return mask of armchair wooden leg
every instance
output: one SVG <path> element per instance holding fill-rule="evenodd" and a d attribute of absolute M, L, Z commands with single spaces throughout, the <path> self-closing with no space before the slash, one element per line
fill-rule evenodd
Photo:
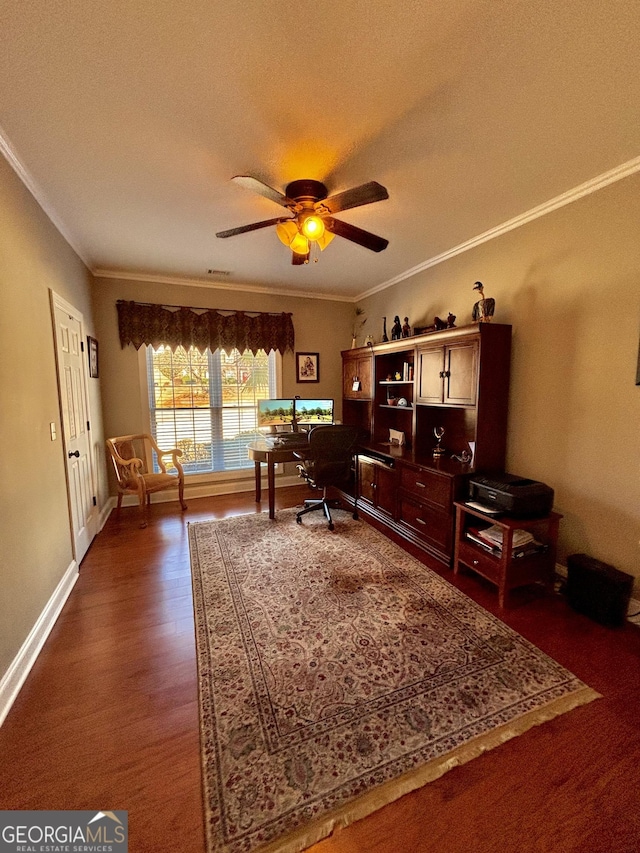
<path fill-rule="evenodd" d="M 147 498 L 150 503 L 150 494 L 148 494 L 142 485 L 139 489 L 139 504 L 141 520 L 140 523 L 140 528 L 147 528 Z"/>
<path fill-rule="evenodd" d="M 187 509 L 187 505 L 184 500 L 184 483 L 181 478 L 179 481 L 179 500 L 183 511 Z"/>

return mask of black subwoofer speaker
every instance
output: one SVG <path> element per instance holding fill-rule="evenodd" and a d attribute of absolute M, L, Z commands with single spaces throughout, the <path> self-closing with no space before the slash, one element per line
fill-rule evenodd
<path fill-rule="evenodd" d="M 596 559 L 583 554 L 574 554 L 567 558 L 568 577 L 567 584 L 567 597 L 571 606 L 577 611 L 604 625 L 611 626 L 621 626 L 625 620 L 632 591 L 633 581 L 632 576 Z"/>

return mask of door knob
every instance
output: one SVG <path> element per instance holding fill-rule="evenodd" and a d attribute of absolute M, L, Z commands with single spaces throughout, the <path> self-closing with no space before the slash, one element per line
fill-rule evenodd
<path fill-rule="evenodd" d="M 68 455 L 69 458 L 76 457 L 76 458 L 80 458 L 80 453 L 77 449 L 75 452 L 69 452 Z"/>

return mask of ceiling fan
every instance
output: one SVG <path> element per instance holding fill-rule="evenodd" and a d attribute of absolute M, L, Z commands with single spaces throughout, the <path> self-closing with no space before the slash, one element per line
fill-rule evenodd
<path fill-rule="evenodd" d="M 292 264 L 297 265 L 308 263 L 313 245 L 317 245 L 323 251 L 336 234 L 375 252 L 380 252 L 388 246 L 388 240 L 333 217 L 335 213 L 386 199 L 388 195 L 386 188 L 374 181 L 369 182 L 329 197 L 326 186 L 319 181 L 308 179 L 295 180 L 287 185 L 284 194 L 251 176 L 236 176 L 231 179 L 238 184 L 267 198 L 288 209 L 294 216 L 278 217 L 216 233 L 216 237 L 225 238 L 274 225 L 279 239 L 292 250 Z"/>

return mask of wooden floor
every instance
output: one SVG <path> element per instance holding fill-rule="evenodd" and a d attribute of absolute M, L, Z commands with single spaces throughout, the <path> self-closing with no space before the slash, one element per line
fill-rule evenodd
<path fill-rule="evenodd" d="M 256 511 L 253 494 L 192 500 L 185 514 L 177 504 L 154 504 L 148 529 L 139 530 L 136 510 L 124 510 L 119 521 L 112 515 L 82 564 L 79 580 L 0 733 L 0 809 L 128 809 L 131 853 L 200 853 L 204 852 L 194 638 L 186 522 Z M 312 853 L 525 853 L 529 851 L 596 853 L 637 853 L 640 849 L 640 629 L 631 625 L 616 630 L 606 629 L 571 611 L 562 597 L 535 593 L 519 600 L 501 618 L 601 693 L 605 697 L 539 726 L 316 845 Z M 442 568 L 446 577 L 492 612 L 498 613 L 495 590 L 473 575 L 453 575 Z M 305 493 L 297 487 L 278 491 L 277 507 L 299 504 Z"/>

